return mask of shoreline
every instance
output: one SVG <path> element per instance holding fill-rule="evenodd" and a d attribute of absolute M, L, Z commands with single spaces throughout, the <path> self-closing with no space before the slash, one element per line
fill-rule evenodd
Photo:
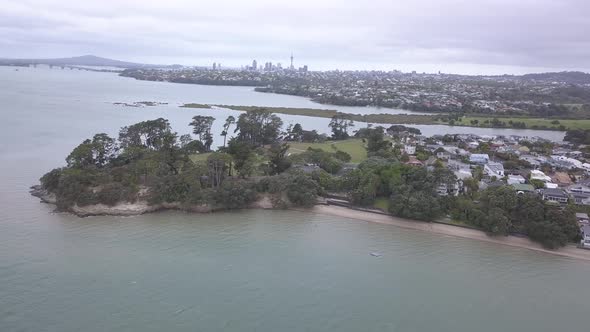
<path fill-rule="evenodd" d="M 390 225 L 408 229 L 418 230 L 432 233 L 469 239 L 521 248 L 590 262 L 590 250 L 584 250 L 572 245 L 553 250 L 547 249 L 527 238 L 513 236 L 493 237 L 489 236 L 484 232 L 476 229 L 441 223 L 435 223 L 401 218 L 393 216 L 332 205 L 325 205 L 320 203 L 311 208 L 299 208 L 289 207 L 288 210 L 309 212 L 321 215 L 326 215 L 362 221 L 369 223 L 376 223 Z M 146 201 L 145 202 L 123 203 L 112 206 L 100 204 L 81 207 L 75 206 L 65 211 L 81 218 L 92 216 L 131 216 L 170 210 L 184 211 L 190 213 L 213 213 L 220 211 L 209 206 L 184 206 L 174 203 L 168 203 L 156 205 L 148 205 Z M 274 210 L 268 196 L 263 196 L 245 209 Z M 32 196 L 39 198 L 42 203 L 56 205 L 55 196 L 41 191 L 31 190 Z"/>
<path fill-rule="evenodd" d="M 541 245 L 530 240 L 531 239 L 512 236 L 496 237 L 491 237 L 479 230 L 438 223 L 432 223 L 421 221 L 417 221 L 369 212 L 356 210 L 332 205 L 317 205 L 310 209 L 292 209 L 294 210 L 307 211 L 318 214 L 333 216 L 357 220 L 372 223 L 391 225 L 403 228 L 424 231 L 432 233 L 476 240 L 519 248 L 556 255 L 569 258 L 583 260 L 590 262 L 590 250 L 581 249 L 571 245 L 554 250 L 545 249 Z"/>

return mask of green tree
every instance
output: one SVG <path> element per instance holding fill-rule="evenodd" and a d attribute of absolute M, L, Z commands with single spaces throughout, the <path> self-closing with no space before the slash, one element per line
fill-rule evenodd
<path fill-rule="evenodd" d="M 118 151 L 118 147 L 117 142 L 106 134 L 105 133 L 95 134 L 92 140 L 88 139 L 84 141 L 71 152 L 66 159 L 66 161 L 69 167 L 76 167 L 81 168 L 90 166 L 103 167 L 107 165 L 116 155 Z"/>
<path fill-rule="evenodd" d="M 276 143 L 272 144 L 268 151 L 269 163 L 269 167 L 271 175 L 278 174 L 282 173 L 290 167 L 291 163 L 287 157 L 287 153 L 290 147 L 287 143 L 280 144 Z"/>
<path fill-rule="evenodd" d="M 238 137 L 241 141 L 249 142 L 251 144 L 255 146 L 270 144 L 274 142 L 278 139 L 283 122 L 279 117 L 264 109 L 256 109 L 258 110 L 249 111 L 240 115 L 236 124 L 236 132 L 239 132 Z"/>
<path fill-rule="evenodd" d="M 350 127 L 354 127 L 354 122 L 346 117 L 346 115 L 342 114 L 337 114 L 332 117 L 329 126 L 332 131 L 332 138 L 336 140 L 341 140 L 349 138 L 348 130 Z"/>
<path fill-rule="evenodd" d="M 125 149 L 136 147 L 158 151 L 164 147 L 175 144 L 176 134 L 172 132 L 168 120 L 159 117 L 158 119 L 145 121 L 128 126 L 122 128 L 119 133 L 119 141 L 122 148 Z"/>
<path fill-rule="evenodd" d="M 212 139 L 211 130 L 212 125 L 215 120 L 216 119 L 210 116 L 202 116 L 198 115 L 193 117 L 193 118 L 189 125 L 193 127 L 193 134 L 197 135 L 199 140 L 204 146 L 207 152 L 209 151 L 213 141 Z"/>
<path fill-rule="evenodd" d="M 207 161 L 209 177 L 210 182 L 212 187 L 219 188 L 222 184 L 228 169 L 229 165 L 231 161 L 231 156 L 225 153 L 215 152 L 208 156 Z"/>
<path fill-rule="evenodd" d="M 380 126 L 373 128 L 367 128 L 366 138 L 367 144 L 367 153 L 375 153 L 381 151 L 388 150 L 391 146 L 391 142 L 385 139 L 384 128 Z"/>
<path fill-rule="evenodd" d="M 226 145 L 226 141 L 229 131 L 230 126 L 236 123 L 236 121 L 235 117 L 230 115 L 226 120 L 223 126 L 223 130 L 221 134 L 224 138 L 224 142 L 223 147 L 227 146 Z"/>
<path fill-rule="evenodd" d="M 503 209 L 496 207 L 492 207 L 487 211 L 487 215 L 483 219 L 480 224 L 483 230 L 492 235 L 507 235 L 511 227 L 511 222 L 509 218 Z"/>
<path fill-rule="evenodd" d="M 301 125 L 302 124 L 296 123 L 293 127 L 288 130 L 288 139 L 292 141 L 297 141 L 299 142 L 303 140 L 304 135 L 304 131 Z"/>
<path fill-rule="evenodd" d="M 226 150 L 232 157 L 235 169 L 241 177 L 248 177 L 253 173 L 255 165 L 256 159 L 254 149 L 252 145 L 248 142 L 241 141 L 236 138 L 232 138 L 229 142 Z"/>

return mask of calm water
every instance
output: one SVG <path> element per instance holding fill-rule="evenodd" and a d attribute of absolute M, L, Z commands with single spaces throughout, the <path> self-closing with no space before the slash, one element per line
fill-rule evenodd
<path fill-rule="evenodd" d="M 156 116 L 169 117 L 179 132 L 195 112 L 167 106 L 131 110 L 110 105 L 115 101 L 153 100 L 179 102 L 239 103 L 240 98 L 250 98 L 248 104 L 280 103 L 282 96 L 259 94 L 243 88 L 187 86 L 127 80 L 109 74 L 61 71 L 10 71 L 0 66 L 0 332 L 25 331 L 513 331 L 588 330 L 590 264 L 531 251 L 345 219 L 288 211 L 251 211 L 205 215 L 170 212 L 128 218 L 106 217 L 78 218 L 65 214 L 54 214 L 51 207 L 29 196 L 27 190 L 46 170 L 63 164 L 63 158 L 73 146 L 96 131 L 115 133 L 120 126 Z M 383 254 L 379 259 L 368 255 L 375 250 Z"/>

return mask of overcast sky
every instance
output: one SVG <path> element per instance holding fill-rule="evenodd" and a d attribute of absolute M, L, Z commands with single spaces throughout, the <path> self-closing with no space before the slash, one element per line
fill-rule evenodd
<path fill-rule="evenodd" d="M 516 73 L 555 70 L 575 70 L 590 71 L 590 0 L 312 0 L 219 0 L 213 1 L 191 0 L 101 0 L 3 0 L 0 6 L 0 57 L 63 57 L 91 54 L 128 61 L 165 64 L 208 65 L 219 61 L 226 67 L 250 63 L 255 58 L 260 63 L 267 61 L 287 63 L 292 51 L 296 66 L 307 64 L 313 69 L 391 69 L 464 73 Z"/>

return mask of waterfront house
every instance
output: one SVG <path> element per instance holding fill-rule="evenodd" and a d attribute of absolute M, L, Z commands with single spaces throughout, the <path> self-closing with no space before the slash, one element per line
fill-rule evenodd
<path fill-rule="evenodd" d="M 566 192 L 561 189 L 560 189 L 547 188 L 542 190 L 542 199 L 549 202 L 556 202 L 562 204 L 566 204 L 568 201 L 569 197 Z"/>

